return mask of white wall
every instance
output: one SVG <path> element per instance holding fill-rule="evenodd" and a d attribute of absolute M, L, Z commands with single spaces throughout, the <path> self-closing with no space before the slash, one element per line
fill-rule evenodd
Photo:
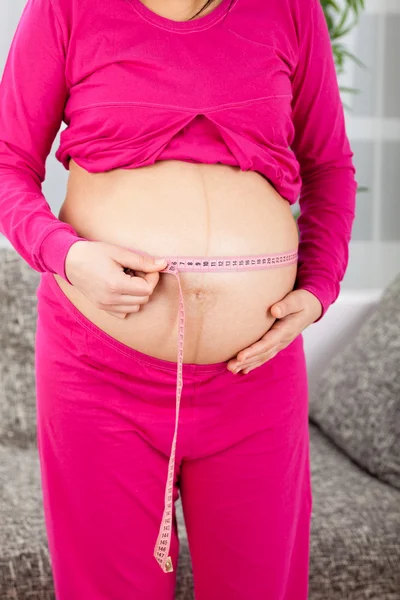
<path fill-rule="evenodd" d="M 347 115 L 348 131 L 352 144 L 360 185 L 365 185 L 370 188 L 369 192 L 359 194 L 356 221 L 353 234 L 354 240 L 389 241 L 400 241 L 400 204 L 399 200 L 400 178 L 400 0 L 366 0 L 366 9 L 361 18 L 359 25 L 348 38 L 349 49 L 365 63 L 368 69 L 363 69 L 352 63 L 349 67 L 344 85 L 350 84 L 361 91 L 357 96 L 347 94 L 343 95 L 343 100 L 353 108 Z"/>

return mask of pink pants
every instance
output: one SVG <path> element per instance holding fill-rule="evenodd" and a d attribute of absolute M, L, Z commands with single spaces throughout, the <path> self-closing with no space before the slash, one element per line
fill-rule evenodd
<path fill-rule="evenodd" d="M 176 364 L 144 354 L 116 340 L 92 323 L 69 301 L 50 272 L 42 274 L 37 292 L 38 308 L 36 347 L 37 436 L 42 482 L 44 513 L 57 600 L 173 600 L 177 573 L 164 573 L 152 556 L 164 505 L 164 492 L 176 410 Z M 196 600 L 307 600 L 308 594 L 309 543 L 312 501 L 309 456 L 308 387 L 302 334 L 268 362 L 247 374 L 231 374 L 224 362 L 201 365 L 184 363 L 173 500 L 181 498 L 191 556 Z M 174 512 L 173 536 L 170 553 L 175 565 L 179 558 L 179 543 Z"/>

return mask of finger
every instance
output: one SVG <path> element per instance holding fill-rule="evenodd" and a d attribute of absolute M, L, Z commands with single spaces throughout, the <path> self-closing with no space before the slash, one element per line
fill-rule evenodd
<path fill-rule="evenodd" d="M 264 362 L 268 358 L 268 354 L 266 352 L 266 354 L 259 356 L 253 358 L 255 359 L 251 360 L 248 360 L 244 362 L 237 362 L 236 367 L 236 369 L 244 370 L 246 368 L 255 366 L 256 364 Z"/>
<path fill-rule="evenodd" d="M 117 313 L 110 311 L 104 311 L 106 312 L 111 315 L 111 316 L 116 317 L 120 319 L 125 319 L 126 315 L 126 313 Z"/>
<path fill-rule="evenodd" d="M 240 372 L 246 375 L 247 374 L 253 370 L 261 366 L 267 362 L 269 361 L 267 360 L 263 360 L 265 361 L 258 362 L 246 368 L 241 370 Z"/>
<path fill-rule="evenodd" d="M 234 365 L 236 369 L 240 368 L 242 371 L 249 367 L 253 367 L 258 364 L 262 364 L 271 358 L 276 354 L 280 347 L 281 346 L 275 346 L 267 352 L 256 356 L 251 359 L 244 361 L 237 361 L 235 365 Z"/>
<path fill-rule="evenodd" d="M 233 363 L 228 367 L 230 371 L 234 374 L 241 373 L 243 373 L 246 368 L 254 367 L 258 364 L 260 364 L 264 361 L 260 360 L 255 360 L 243 365 L 238 362 Z"/>
<path fill-rule="evenodd" d="M 120 304 L 122 305 L 117 305 L 113 306 L 111 311 L 109 312 L 113 312 L 117 314 L 125 313 L 138 312 L 142 306 L 138 305 L 124 305 Z"/>
<path fill-rule="evenodd" d="M 134 306 L 136 307 L 130 306 L 122 306 L 118 309 L 114 310 L 105 310 L 105 312 L 109 312 L 109 313 L 114 315 L 115 316 L 120 316 L 121 314 L 126 315 L 131 313 L 135 313 L 139 312 L 140 308 L 140 306 Z"/>
<path fill-rule="evenodd" d="M 270 307 L 270 311 L 273 316 L 280 319 L 290 314 L 301 312 L 304 308 L 304 303 L 303 299 L 299 294 L 294 291 L 290 291 L 284 298 L 279 301 L 275 303 Z"/>
<path fill-rule="evenodd" d="M 275 352 L 268 358 L 245 369 L 240 371 L 240 373 L 242 373 L 245 375 L 256 369 L 260 367 L 268 362 L 276 356 L 278 352 Z"/>
<path fill-rule="evenodd" d="M 165 258 L 152 256 L 146 253 L 140 253 L 118 246 L 113 246 L 112 258 L 118 263 L 126 269 L 137 270 L 146 272 L 146 273 L 161 270 L 167 267 L 167 261 Z"/>
<path fill-rule="evenodd" d="M 148 296 L 152 291 L 152 287 L 147 280 L 141 277 L 132 276 L 122 272 L 120 272 L 113 280 L 108 282 L 108 288 L 112 295 L 144 296 Z"/>
<path fill-rule="evenodd" d="M 138 312 L 140 308 L 139 306 L 133 307 L 122 306 L 121 305 L 120 310 L 113 311 L 107 310 L 104 311 L 115 317 L 118 317 L 124 319 L 127 315 L 128 314 L 133 313 L 137 313 Z"/>
<path fill-rule="evenodd" d="M 137 304 L 141 305 L 145 304 L 149 301 L 150 297 L 148 296 L 135 296 L 124 294 L 117 295 L 113 294 L 108 301 L 103 303 L 106 307 L 115 308 L 122 306 L 131 307 Z"/>
<path fill-rule="evenodd" d="M 150 288 L 149 293 L 152 293 L 159 280 L 160 276 L 159 272 L 157 271 L 153 273 L 144 273 L 146 272 L 136 270 L 134 271 L 130 269 L 126 269 L 124 272 L 132 277 L 136 276 L 143 279 L 149 283 L 151 287 Z"/>
<path fill-rule="evenodd" d="M 274 342 L 268 343 L 271 338 L 272 327 L 263 338 L 252 345 L 240 351 L 237 356 L 228 361 L 227 365 L 230 370 L 234 370 L 238 367 L 251 362 L 258 359 L 261 355 L 265 355 L 268 351 L 279 343 L 279 339 Z M 266 340 L 268 333 L 268 340 Z"/>
<path fill-rule="evenodd" d="M 153 292 L 160 278 L 160 276 L 159 272 L 155 272 L 151 273 L 143 273 L 143 277 L 148 283 L 151 287 L 151 293 Z"/>
<path fill-rule="evenodd" d="M 256 357 L 264 354 L 271 350 L 275 346 L 279 344 L 284 338 L 285 334 L 277 330 L 272 327 L 263 337 L 262 339 L 256 342 L 245 349 L 240 351 L 237 356 L 238 362 L 243 362 Z"/>
<path fill-rule="evenodd" d="M 234 374 L 241 373 L 243 373 L 245 368 L 253 367 L 254 366 L 259 363 L 261 362 L 259 361 L 253 361 L 252 363 L 248 363 L 245 365 L 238 363 L 233 364 L 231 368 L 230 369 Z"/>
<path fill-rule="evenodd" d="M 248 361 L 244 363 L 236 359 L 232 359 L 228 364 L 228 369 L 234 373 L 238 372 L 240 368 L 241 369 L 245 366 L 249 366 L 252 362 L 256 362 L 254 361 Z"/>
<path fill-rule="evenodd" d="M 144 279 L 145 279 L 148 274 L 149 276 L 149 274 L 142 271 L 136 270 L 132 271 L 131 270 L 131 274 L 133 274 L 135 276 L 140 277 Z M 158 272 L 157 273 L 158 275 Z"/>
<path fill-rule="evenodd" d="M 134 271 L 134 275 L 143 279 L 150 285 L 149 294 L 152 294 L 160 278 L 160 276 L 159 272 L 150 273 L 146 273 L 141 271 Z"/>
<path fill-rule="evenodd" d="M 245 374 L 267 362 L 273 358 L 281 351 L 284 346 L 281 345 L 273 347 L 270 351 L 254 360 L 248 362 L 242 365 L 240 364 L 237 365 L 237 368 L 240 368 L 240 372 Z"/>

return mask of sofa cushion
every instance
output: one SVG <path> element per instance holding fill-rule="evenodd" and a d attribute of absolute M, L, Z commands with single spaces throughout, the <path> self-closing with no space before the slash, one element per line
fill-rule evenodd
<path fill-rule="evenodd" d="M 53 586 L 43 514 L 39 467 L 37 453 L 34 448 L 23 449 L 0 446 L 0 599 L 11 599 L 54 600 Z"/>
<path fill-rule="evenodd" d="M 26 448 L 35 443 L 36 434 L 35 403 L 34 346 L 37 315 L 37 303 L 36 290 L 40 281 L 40 273 L 32 269 L 13 248 L 0 248 L 0 345 L 1 349 L 0 360 L 0 443 Z"/>
<path fill-rule="evenodd" d="M 0 445 L 0 598 L 4 600 L 8 599 L 29 600 L 55 600 L 53 578 L 44 518 L 41 485 L 40 466 L 37 448 L 20 449 Z M 180 545 L 175 600 L 193 600 L 193 587 L 192 570 L 181 500 L 175 503 Z"/>
<path fill-rule="evenodd" d="M 309 405 L 310 420 L 317 425 L 349 456 L 361 466 L 380 479 L 400 489 L 400 272 L 384 291 L 381 298 L 355 336 L 333 359 L 317 381 L 310 394 Z"/>
<path fill-rule="evenodd" d="M 311 528 L 311 546 L 309 588 L 309 600 L 400 600 L 400 520 L 399 516 L 400 490 L 372 477 L 349 458 L 314 425 L 310 423 L 310 449 L 313 502 Z"/>

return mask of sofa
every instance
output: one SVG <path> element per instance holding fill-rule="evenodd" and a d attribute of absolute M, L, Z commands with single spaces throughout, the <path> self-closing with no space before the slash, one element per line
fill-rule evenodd
<path fill-rule="evenodd" d="M 400 275 L 389 285 L 390 307 L 380 302 L 352 336 L 347 347 L 340 350 L 324 369 L 310 393 L 310 433 L 313 500 L 309 592 L 309 600 L 400 600 L 400 456 L 392 455 L 399 448 L 396 439 L 400 416 L 399 367 L 400 345 L 399 319 L 400 303 Z M 0 248 L 0 453 L 0 600 L 55 600 L 52 573 L 44 524 L 38 455 L 36 441 L 34 347 L 37 312 L 36 290 L 41 277 L 11 248 Z M 176 599 L 194 600 L 190 557 L 180 501 L 176 505 L 180 543 L 180 555 L 177 576 Z M 374 406 L 374 412 L 363 420 L 361 407 Z M 382 321 L 389 320 L 382 311 L 389 310 L 390 326 L 382 329 Z M 388 344 L 390 357 L 383 357 Z M 368 358 L 367 348 L 372 348 L 372 357 Z M 365 432 L 367 447 L 363 449 Z M 359 351 L 367 353 L 360 358 Z M 386 403 L 389 412 L 385 417 Z M 367 368 L 367 375 L 360 372 Z M 381 334 L 376 336 L 377 326 Z"/>

